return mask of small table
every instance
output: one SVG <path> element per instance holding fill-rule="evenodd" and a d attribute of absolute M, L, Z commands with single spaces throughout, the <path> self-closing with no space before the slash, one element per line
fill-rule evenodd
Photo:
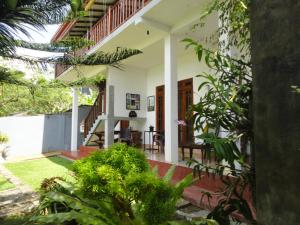
<path fill-rule="evenodd" d="M 154 131 L 147 130 L 149 131 L 144 131 L 144 140 L 143 138 L 144 142 L 144 151 L 149 150 L 154 150 L 153 145 L 153 137 L 154 133 L 160 133 L 160 131 L 156 131 L 152 130 Z M 146 137 L 146 133 L 148 133 L 148 139 L 151 147 L 150 148 L 146 148 L 146 142 L 145 144 Z"/>

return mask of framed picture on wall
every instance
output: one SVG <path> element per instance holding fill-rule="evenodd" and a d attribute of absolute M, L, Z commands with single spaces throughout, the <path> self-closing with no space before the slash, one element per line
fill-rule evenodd
<path fill-rule="evenodd" d="M 148 96 L 147 99 L 147 111 L 150 112 L 155 110 L 155 96 Z"/>
<path fill-rule="evenodd" d="M 140 110 L 140 96 L 141 95 L 137 94 L 126 93 L 126 109 L 129 110 Z"/>

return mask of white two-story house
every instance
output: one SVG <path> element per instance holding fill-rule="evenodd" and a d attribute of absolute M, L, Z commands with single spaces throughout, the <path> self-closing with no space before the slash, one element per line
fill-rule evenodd
<path fill-rule="evenodd" d="M 197 102 L 202 93 L 197 92 L 202 80 L 195 76 L 209 70 L 205 63 L 199 62 L 193 49 L 185 49 L 184 38 L 192 38 L 202 43 L 208 48 L 217 49 L 219 38 L 217 34 L 218 24 L 218 15 L 211 15 L 206 20 L 206 25 L 200 29 L 193 29 L 208 4 L 209 0 L 97 0 L 86 2 L 89 15 L 61 25 L 53 37 L 52 42 L 58 41 L 69 36 L 83 36 L 96 43 L 80 54 L 90 54 L 97 51 L 112 52 L 118 47 L 123 47 L 141 50 L 143 53 L 122 61 L 122 69 L 106 66 L 82 66 L 75 68 L 56 65 L 56 78 L 63 80 L 74 80 L 81 76 L 89 77 L 98 74 L 103 74 L 106 78 L 106 82 L 100 89 L 99 95 L 89 115 L 85 121 L 85 140 L 83 145 L 92 145 L 96 137 L 95 132 L 100 131 L 104 132 L 105 148 L 114 142 L 114 132 L 116 124 L 122 120 L 121 126 L 130 126 L 134 130 L 140 131 L 143 143 L 151 144 L 147 132 L 144 139 L 144 131 L 148 131 L 151 125 L 155 130 L 164 134 L 164 157 L 167 162 L 177 163 L 179 159 L 179 148 L 181 144 L 189 141 L 194 134 L 191 124 L 187 120 L 187 126 L 178 126 L 178 120 L 185 120 L 185 116 L 189 106 Z M 77 109 L 78 105 L 77 90 L 74 88 L 73 101 L 72 151 L 77 151 L 77 130 L 79 126 Z M 132 118 L 128 116 L 130 111 L 135 111 L 137 116 Z"/>

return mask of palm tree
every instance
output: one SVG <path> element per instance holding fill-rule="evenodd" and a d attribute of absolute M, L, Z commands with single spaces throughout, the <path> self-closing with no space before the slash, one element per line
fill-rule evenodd
<path fill-rule="evenodd" d="M 66 17 L 70 8 L 71 0 L 0 0 L 0 56 L 13 55 L 18 42 L 16 38 L 19 34 L 24 34 L 29 37 L 28 27 L 32 27 L 38 30 L 44 30 L 46 24 L 56 24 L 62 22 Z"/>

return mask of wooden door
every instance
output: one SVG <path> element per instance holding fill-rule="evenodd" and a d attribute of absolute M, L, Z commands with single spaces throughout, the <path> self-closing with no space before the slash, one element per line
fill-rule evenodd
<path fill-rule="evenodd" d="M 156 130 L 162 132 L 164 132 L 165 128 L 165 102 L 164 85 L 156 87 Z"/>
<path fill-rule="evenodd" d="M 190 107 L 193 103 L 193 80 L 192 78 L 184 80 L 178 82 L 178 120 L 184 120 L 187 126 L 178 126 L 178 136 L 179 144 L 185 144 L 191 142 L 193 137 L 193 126 L 192 121 L 187 119 L 187 113 Z M 156 87 L 156 131 L 165 131 L 165 104 L 164 85 Z"/>
<path fill-rule="evenodd" d="M 193 124 L 191 120 L 187 117 L 188 111 L 190 107 L 193 103 L 193 78 L 184 80 L 178 82 L 178 120 L 180 120 L 184 121 L 186 125 L 179 125 L 178 128 L 178 135 L 179 145 L 184 144 L 191 143 L 193 139 Z"/>
<path fill-rule="evenodd" d="M 121 120 L 120 123 L 120 129 L 128 129 L 129 127 L 129 121 L 127 120 Z"/>

